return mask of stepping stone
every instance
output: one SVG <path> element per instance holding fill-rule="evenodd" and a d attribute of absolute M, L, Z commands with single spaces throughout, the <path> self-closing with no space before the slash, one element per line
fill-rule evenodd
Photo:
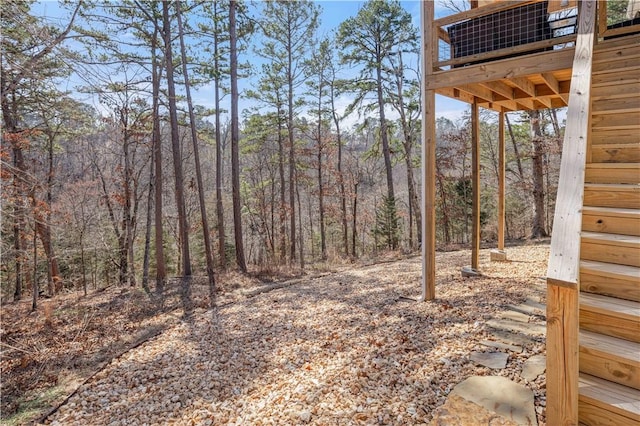
<path fill-rule="evenodd" d="M 486 340 L 482 340 L 480 343 L 485 346 L 492 347 L 492 348 L 508 350 L 512 352 L 521 353 L 524 349 L 520 346 L 510 344 L 496 341 Z"/>
<path fill-rule="evenodd" d="M 546 326 L 542 324 L 536 323 L 525 323 L 504 319 L 494 319 L 487 321 L 487 325 L 492 328 L 497 329 L 518 332 L 522 333 L 526 335 L 537 336 L 544 336 L 546 332 Z"/>
<path fill-rule="evenodd" d="M 546 306 L 543 304 L 535 301 L 531 299 L 527 299 L 526 301 L 519 305 L 507 305 L 507 309 L 508 308 L 515 311 L 521 312 L 525 314 L 541 316 L 546 316 Z"/>
<path fill-rule="evenodd" d="M 504 377 L 494 376 L 472 376 L 456 386 L 453 390 L 450 395 L 457 395 L 483 407 L 488 410 L 508 419 L 519 425 L 537 425 L 537 419 L 534 404 L 534 396 L 531 390 Z"/>
<path fill-rule="evenodd" d="M 517 423 L 513 422 L 490 411 L 483 407 L 457 395 L 449 395 L 445 403 L 433 412 L 433 417 L 429 425 L 434 426 L 469 425 L 511 426 L 517 426 Z"/>
<path fill-rule="evenodd" d="M 501 313 L 500 312 L 499 317 L 503 319 L 507 319 L 524 323 L 529 323 L 529 321 L 530 315 L 519 312 L 513 311 L 505 311 Z"/>
<path fill-rule="evenodd" d="M 538 354 L 530 357 L 524 364 L 522 373 L 522 377 L 529 381 L 533 381 L 540 375 L 544 373 L 546 369 L 546 356 L 542 354 Z"/>
<path fill-rule="evenodd" d="M 494 339 L 499 340 L 505 343 L 516 346 L 526 346 L 538 340 L 526 335 L 521 333 L 513 332 L 506 330 L 496 329 L 490 331 L 491 335 Z"/>
<path fill-rule="evenodd" d="M 472 352 L 470 356 L 471 360 L 486 367 L 494 369 L 502 369 L 506 367 L 507 360 L 509 355 L 507 353 L 499 352 L 491 352 L 487 353 L 483 352 Z"/>

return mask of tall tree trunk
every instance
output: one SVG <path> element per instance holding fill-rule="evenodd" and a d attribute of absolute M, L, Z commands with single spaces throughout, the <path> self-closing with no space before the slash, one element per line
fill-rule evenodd
<path fill-rule="evenodd" d="M 37 233 L 34 226 L 33 239 L 33 271 L 32 294 L 32 306 L 31 310 L 34 311 L 37 309 L 38 291 L 39 293 L 38 279 L 37 262 L 38 264 L 37 247 Z"/>
<path fill-rule="evenodd" d="M 177 1 L 176 8 L 179 38 L 181 51 L 182 68 L 190 123 L 191 135 L 192 140 L 198 193 L 202 225 L 203 232 L 209 289 L 210 306 L 215 308 L 215 287 L 214 262 L 212 253 L 209 228 L 205 202 L 202 174 L 200 162 L 196 123 L 189 83 L 186 50 L 183 32 L 181 12 L 181 3 Z"/>
<path fill-rule="evenodd" d="M 158 31 L 157 25 L 155 26 L 154 35 L 152 39 L 152 66 L 153 120 L 152 141 L 153 151 L 154 183 L 154 236 L 156 268 L 156 281 L 155 290 L 158 295 L 163 294 L 166 277 L 166 263 L 164 253 L 163 210 L 163 178 L 162 155 L 162 144 L 160 130 L 159 101 L 160 91 L 160 82 L 162 70 L 162 66 L 157 57 Z"/>
<path fill-rule="evenodd" d="M 286 259 L 286 186 L 284 165 L 285 161 L 284 146 L 284 141 L 282 135 L 282 127 L 280 117 L 280 111 L 278 108 L 278 162 L 280 182 L 280 206 L 279 213 L 280 235 L 280 258 L 282 263 L 284 263 Z"/>
<path fill-rule="evenodd" d="M 343 150 L 339 120 L 339 118 L 335 106 L 335 99 L 334 86 L 332 83 L 330 87 L 331 107 L 333 120 L 336 128 L 337 150 L 337 167 L 340 191 L 340 201 L 342 230 L 342 236 L 343 248 L 345 255 L 349 256 L 348 235 L 347 204 L 345 183 L 342 160 L 343 160 Z"/>
<path fill-rule="evenodd" d="M 234 0 L 230 0 L 229 18 L 230 46 L 230 67 L 231 89 L 231 131 L 232 177 L 232 193 L 233 203 L 236 259 L 238 266 L 243 273 L 247 272 L 244 250 L 242 224 L 240 190 L 239 140 L 238 92 L 237 71 L 238 67 L 237 60 L 236 8 L 238 3 Z"/>
<path fill-rule="evenodd" d="M 396 212 L 395 207 L 395 195 L 393 179 L 391 155 L 385 111 L 384 110 L 385 104 L 383 96 L 382 65 L 380 61 L 376 70 L 377 82 L 377 97 L 380 120 L 380 135 L 382 146 L 385 167 L 387 186 L 387 196 L 389 199 L 394 201 L 394 208 L 392 213 L 395 217 Z M 390 240 L 391 247 L 394 251 L 397 247 L 397 239 L 395 229 L 391 229 L 390 231 L 393 235 Z"/>
<path fill-rule="evenodd" d="M 227 265 L 226 254 L 224 215 L 222 192 L 223 162 L 223 153 L 220 126 L 221 126 L 220 119 L 221 114 L 220 107 L 220 96 L 219 92 L 220 86 L 219 55 L 219 34 L 217 14 L 218 12 L 218 2 L 213 1 L 213 5 L 215 18 L 214 19 L 214 79 L 215 125 L 216 155 L 216 207 L 218 240 L 219 262 L 221 270 L 226 270 Z"/>
<path fill-rule="evenodd" d="M 358 191 L 359 181 L 354 182 L 354 190 L 352 210 L 353 217 L 352 218 L 352 257 L 355 258 L 357 257 L 357 252 L 356 248 L 357 242 L 357 215 L 358 195 Z"/>
<path fill-rule="evenodd" d="M 532 237 L 537 238 L 546 237 L 547 233 L 545 227 L 545 202 L 544 179 L 543 161 L 544 151 L 544 139 L 542 135 L 540 124 L 540 115 L 539 111 L 529 111 L 531 134 L 533 148 L 532 165 L 533 192 L 535 212 L 532 227 Z"/>
<path fill-rule="evenodd" d="M 289 47 L 288 52 L 287 79 L 288 87 L 288 95 L 287 104 L 288 108 L 287 119 L 287 127 L 289 155 L 288 161 L 289 163 L 289 196 L 290 240 L 290 259 L 291 265 L 296 261 L 296 224 L 295 191 L 296 188 L 295 173 L 296 166 L 295 161 L 295 144 L 293 118 L 293 87 L 292 64 L 292 53 Z M 291 41 L 290 36 L 288 41 Z"/>
<path fill-rule="evenodd" d="M 147 294 L 151 294 L 148 282 L 149 282 L 150 245 L 151 241 L 152 212 L 153 206 L 154 182 L 154 162 L 153 158 L 154 154 L 154 147 L 152 142 L 151 152 L 149 184 L 148 188 L 147 205 L 145 228 L 145 238 L 143 259 L 142 282 L 142 286 Z"/>
<path fill-rule="evenodd" d="M 175 180 L 175 191 L 176 205 L 178 212 L 178 219 L 179 237 L 181 245 L 182 276 L 182 298 L 186 316 L 190 315 L 192 307 L 190 289 L 192 272 L 191 267 L 187 219 L 184 198 L 184 187 L 183 180 L 182 159 L 179 134 L 174 77 L 173 62 L 169 13 L 169 2 L 163 2 L 163 21 L 165 52 L 166 74 L 168 88 L 169 104 L 169 112 L 171 124 L 171 129 L 172 149 Z"/>
<path fill-rule="evenodd" d="M 326 237 L 325 230 L 324 192 L 323 173 L 323 149 L 322 126 L 322 92 L 323 88 L 322 83 L 322 77 L 320 80 L 318 96 L 318 114 L 317 118 L 318 122 L 317 129 L 317 142 L 318 146 L 317 157 L 318 185 L 319 217 L 320 225 L 321 247 L 321 258 L 324 262 L 327 258 Z"/>

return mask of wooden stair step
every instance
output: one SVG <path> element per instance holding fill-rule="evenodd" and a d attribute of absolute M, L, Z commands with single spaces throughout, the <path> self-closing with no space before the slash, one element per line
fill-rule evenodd
<path fill-rule="evenodd" d="M 613 129 L 592 129 L 591 144 L 592 146 L 599 145 L 605 145 L 614 143 L 627 144 L 640 144 L 640 132 L 630 132 L 625 130 Z"/>
<path fill-rule="evenodd" d="M 587 206 L 583 207 L 582 220 L 582 230 L 586 231 L 616 234 L 640 236 L 640 210 L 636 209 L 628 209 L 605 207 L 593 207 Z"/>
<path fill-rule="evenodd" d="M 579 422 L 590 425 L 633 426 L 637 426 L 640 421 L 640 391 L 632 388 L 595 377 L 584 373 L 580 373 L 578 387 L 578 410 Z"/>
<path fill-rule="evenodd" d="M 617 112 L 612 112 L 592 113 L 592 117 L 591 121 L 593 129 L 629 130 L 635 131 L 640 130 L 640 109 L 634 109 L 633 111 Z"/>
<path fill-rule="evenodd" d="M 638 81 L 638 75 L 640 75 L 640 66 L 635 66 L 630 68 L 621 70 L 603 71 L 592 73 L 592 87 L 599 87 L 604 85 L 617 84 L 624 84 L 633 83 Z"/>
<path fill-rule="evenodd" d="M 635 342 L 640 342 L 640 303 L 633 301 L 625 300 L 612 297 L 587 293 L 580 293 L 579 321 L 581 329 L 619 338 Z"/>
<path fill-rule="evenodd" d="M 584 206 L 612 207 L 627 208 L 636 209 L 640 209 L 640 185 L 618 184 L 584 184 Z"/>
<path fill-rule="evenodd" d="M 580 263 L 580 286 L 581 292 L 587 292 L 610 296 L 635 301 L 640 301 L 640 268 L 629 266 L 601 262 L 582 260 Z"/>
<path fill-rule="evenodd" d="M 622 60 L 625 59 L 635 59 L 636 61 L 640 60 L 640 46 L 636 45 L 616 47 L 599 51 L 595 51 L 593 57 L 593 64 L 599 65 Z"/>
<path fill-rule="evenodd" d="M 587 331 L 581 331 L 579 339 L 579 361 L 580 371 L 597 377 L 640 390 L 640 344 L 626 340 Z"/>
<path fill-rule="evenodd" d="M 620 96 L 616 98 L 609 98 L 592 100 L 592 108 L 591 110 L 592 114 L 613 113 L 636 112 L 640 110 L 640 97 L 639 99 L 636 93 L 635 96 L 630 96 L 624 97 Z"/>
<path fill-rule="evenodd" d="M 599 41 L 594 47 L 594 56 L 598 56 L 603 54 L 607 52 L 616 51 L 626 52 L 631 50 L 632 51 L 636 51 L 640 46 L 636 37 L 632 35 L 633 36 L 620 37 Z"/>
<path fill-rule="evenodd" d="M 632 235 L 624 235 L 596 232 L 588 232 L 586 231 L 581 233 L 581 259 L 591 260 L 640 267 L 640 237 Z"/>
<path fill-rule="evenodd" d="M 592 101 L 628 98 L 636 96 L 640 93 L 640 80 L 634 82 L 630 82 L 627 84 L 614 84 L 603 86 L 593 87 L 591 91 L 591 97 Z"/>
<path fill-rule="evenodd" d="M 585 182 L 592 183 L 607 183 L 630 184 L 640 184 L 640 163 L 586 163 L 585 178 Z"/>
<path fill-rule="evenodd" d="M 595 163 L 625 163 L 640 162 L 640 143 L 611 143 L 613 144 L 591 145 L 591 161 Z"/>
<path fill-rule="evenodd" d="M 637 69 L 638 65 L 640 62 L 640 55 L 636 54 L 632 51 L 625 51 L 622 55 L 615 57 L 609 54 L 603 54 L 594 55 L 594 59 L 592 65 L 592 72 L 595 74 L 607 72 L 616 72 L 625 71 L 631 69 Z"/>

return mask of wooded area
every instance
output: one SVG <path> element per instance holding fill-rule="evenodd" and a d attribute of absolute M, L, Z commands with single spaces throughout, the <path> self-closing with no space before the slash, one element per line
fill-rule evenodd
<path fill-rule="evenodd" d="M 9 2 L 2 7 L 2 194 L 2 302 L 31 294 L 35 310 L 38 296 L 52 297 L 60 291 L 89 291 L 114 285 L 143 287 L 161 294 L 168 277 L 181 277 L 187 290 L 192 276 L 207 276 L 213 301 L 216 274 L 229 269 L 251 272 L 313 268 L 315 264 L 371 257 L 388 250 L 414 251 L 420 244 L 419 160 L 420 144 L 420 70 L 406 66 L 419 52 L 419 33 L 409 13 L 398 2 L 369 1 L 324 39 L 317 33 L 322 3 L 304 2 L 233 3 L 136 1 L 67 5 L 67 15 L 55 20 L 36 15 L 30 2 Z M 545 237 L 552 217 L 563 126 L 555 110 L 506 115 L 507 147 L 506 238 Z M 438 118 L 437 177 L 438 247 L 447 248 L 470 242 L 471 170 L 470 115 L 454 120 Z M 481 109 L 482 239 L 494 241 L 497 233 L 498 143 L 498 116 Z M 214 109 L 196 103 L 192 91 L 213 99 Z M 252 105 L 239 111 L 239 99 Z M 346 118 L 357 124 L 346 127 Z M 258 82 L 248 89 L 245 82 Z"/>

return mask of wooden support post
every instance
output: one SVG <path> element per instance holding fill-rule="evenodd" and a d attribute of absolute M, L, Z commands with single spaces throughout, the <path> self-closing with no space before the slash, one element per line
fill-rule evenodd
<path fill-rule="evenodd" d="M 422 114 L 422 201 L 423 207 L 422 212 L 423 216 L 422 225 L 422 300 L 433 300 L 435 296 L 435 212 L 436 208 L 435 203 L 436 136 L 435 131 L 436 122 L 435 107 L 435 90 L 425 90 L 425 83 L 427 79 L 427 75 L 433 72 L 433 54 L 436 52 L 434 34 L 432 26 L 434 19 L 434 7 L 433 2 L 422 2 L 422 27 L 423 45 L 422 90 L 423 97 Z"/>
<path fill-rule="evenodd" d="M 579 326 L 578 321 L 578 292 L 576 283 L 565 283 L 547 279 L 547 315 L 546 358 L 547 365 L 546 378 L 547 410 L 546 416 L 548 424 L 561 425 L 577 425 L 578 413 L 578 364 L 579 360 L 578 343 Z"/>
<path fill-rule="evenodd" d="M 473 211 L 472 216 L 472 255 L 471 268 L 476 271 L 479 269 L 480 232 L 480 178 L 479 133 L 479 124 L 478 101 L 475 97 L 471 110 L 472 132 L 472 206 Z"/>
<path fill-rule="evenodd" d="M 505 171 L 505 112 L 502 110 L 499 114 L 499 178 L 498 201 L 498 250 L 504 250 L 505 228 L 505 178 L 506 180 Z"/>

